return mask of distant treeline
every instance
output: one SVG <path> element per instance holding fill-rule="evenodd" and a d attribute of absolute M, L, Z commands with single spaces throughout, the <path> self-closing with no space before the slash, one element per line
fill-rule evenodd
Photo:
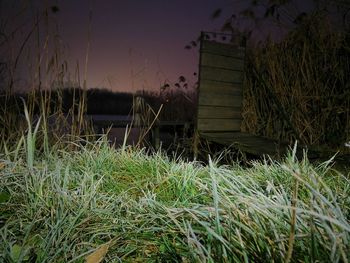
<path fill-rule="evenodd" d="M 8 97 L 4 95 L 0 97 L 0 102 L 3 106 L 7 98 L 7 107 L 14 107 L 23 108 L 23 100 L 28 104 L 33 104 L 34 108 L 33 113 L 40 113 L 39 107 L 41 99 L 49 100 L 51 112 L 54 112 L 58 109 L 65 113 L 67 113 L 74 108 L 76 112 L 79 103 L 83 97 L 84 91 L 80 88 L 65 88 L 63 89 L 46 91 L 36 92 L 33 97 L 33 92 L 27 94 L 21 93 L 17 93 Z M 133 94 L 122 92 L 114 92 L 103 89 L 90 89 L 85 91 L 86 105 L 86 114 L 116 114 L 125 115 L 129 114 L 132 109 L 133 99 Z"/>
<path fill-rule="evenodd" d="M 90 89 L 86 91 L 86 108 L 86 114 L 100 114 L 123 115 L 127 115 L 131 113 L 133 105 L 133 94 L 124 92 L 114 92 L 104 89 Z M 83 90 L 79 88 L 67 88 L 62 90 L 63 100 L 63 110 L 67 111 L 72 108 L 74 100 L 76 104 L 80 100 L 83 93 Z"/>
<path fill-rule="evenodd" d="M 63 89 L 35 92 L 33 97 L 33 92 L 27 94 L 17 93 L 9 97 L 4 95 L 0 97 L 0 102 L 3 106 L 6 100 L 7 109 L 13 108 L 17 108 L 18 112 L 23 112 L 23 100 L 28 105 L 32 105 L 33 113 L 38 114 L 41 112 L 40 107 L 40 100 L 50 101 L 49 105 L 51 114 L 58 111 L 67 113 L 73 110 L 77 114 L 79 105 L 84 99 L 85 114 L 92 114 L 121 115 L 128 115 L 133 113 L 133 101 L 135 96 L 142 97 L 146 105 L 149 105 L 156 113 L 163 104 L 159 117 L 164 120 L 173 120 L 192 121 L 194 116 L 196 105 L 196 91 L 169 90 L 158 93 L 158 92 L 143 91 L 136 94 L 124 92 L 115 92 L 104 89 L 95 88 L 84 91 L 80 88 L 63 88 Z"/>

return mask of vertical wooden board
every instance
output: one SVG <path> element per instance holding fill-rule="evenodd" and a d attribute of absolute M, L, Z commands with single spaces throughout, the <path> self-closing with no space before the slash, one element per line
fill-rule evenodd
<path fill-rule="evenodd" d="M 198 118 L 206 118 L 225 119 L 237 119 L 241 118 L 241 107 L 227 107 L 207 106 L 200 106 L 199 104 L 198 109 Z"/>
<path fill-rule="evenodd" d="M 201 94 L 210 93 L 215 93 L 225 95 L 229 95 L 242 96 L 243 92 L 243 84 L 241 83 L 226 83 L 218 81 L 204 80 L 202 80 L 200 84 L 199 90 Z"/>
<path fill-rule="evenodd" d="M 234 58 L 221 55 L 212 54 L 203 52 L 201 55 L 201 65 L 203 66 L 207 66 L 221 68 L 226 69 L 243 71 L 244 66 L 244 62 L 243 59 Z"/>
<path fill-rule="evenodd" d="M 200 69 L 200 84 L 203 80 L 222 81 L 220 82 L 233 83 L 239 83 L 243 81 L 243 72 L 241 71 L 228 70 L 224 69 L 215 68 L 207 66 L 201 66 Z"/>
<path fill-rule="evenodd" d="M 197 129 L 201 132 L 206 131 L 221 132 L 240 131 L 241 121 L 242 89 L 245 48 L 234 46 L 230 44 L 219 43 L 211 41 L 202 40 L 201 47 L 201 53 L 199 86 L 197 125 Z"/>
<path fill-rule="evenodd" d="M 240 107 L 242 104 L 242 100 L 243 100 L 242 96 L 236 96 L 228 95 L 213 93 L 208 93 L 204 94 L 201 94 L 199 97 L 198 105 L 203 106 L 201 105 L 212 106 L 231 107 Z"/>
<path fill-rule="evenodd" d="M 207 131 L 240 131 L 241 121 L 241 119 L 198 119 L 197 122 L 197 127 L 198 131 L 202 132 Z"/>
<path fill-rule="evenodd" d="M 240 58 L 244 58 L 245 54 L 245 48 L 243 47 L 233 46 L 235 45 L 230 44 L 215 42 L 214 41 L 202 40 L 201 47 L 201 52 L 204 53 L 208 53 L 233 57 Z"/>

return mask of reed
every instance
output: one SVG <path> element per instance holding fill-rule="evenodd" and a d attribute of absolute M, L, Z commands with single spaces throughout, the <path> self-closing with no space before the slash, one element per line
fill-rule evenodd
<path fill-rule="evenodd" d="M 27 30 L 28 34 L 23 38 L 19 30 L 8 32 L 11 28 L 1 27 L 1 33 L 5 36 L 10 34 L 12 38 L 6 38 L 1 43 L 1 48 L 5 50 L 17 47 L 19 42 L 19 49 L 15 53 L 14 58 L 9 57 L 3 58 L 6 62 L 4 68 L 1 72 L 0 101 L 0 131 L 1 135 L 0 148 L 13 146 L 15 141 L 29 130 L 25 124 L 28 119 L 33 120 L 33 125 L 37 124 L 37 147 L 47 151 L 49 144 L 59 143 L 65 137 L 75 138 L 76 136 L 89 135 L 93 133 L 92 125 L 83 117 L 86 112 L 86 89 L 73 91 L 72 107 L 66 113 L 63 108 L 63 96 L 62 91 L 67 83 L 75 83 L 73 87 L 80 87 L 79 78 L 79 68 L 75 77 L 78 81 L 69 81 L 68 66 L 65 57 L 64 47 L 60 38 L 60 33 L 54 19 L 51 15 L 49 7 L 33 17 L 34 24 Z M 18 79 L 22 77 L 23 72 L 29 76 L 25 87 L 21 87 Z M 27 111 L 23 111 L 23 104 L 20 98 L 25 101 Z M 28 10 L 24 7 L 20 15 L 24 16 Z M 27 28 L 20 28 L 25 32 Z M 40 116 L 41 122 L 37 122 Z"/>
<path fill-rule="evenodd" d="M 350 71 L 349 37 L 347 32 L 333 29 L 328 17 L 316 12 L 289 33 L 286 38 L 279 43 L 268 41 L 259 46 L 248 49 L 245 82 L 243 113 L 243 129 L 249 132 L 276 138 L 286 141 L 292 142 L 297 139 L 308 145 L 323 146 L 334 148 L 343 146 L 350 136 L 350 110 L 349 76 L 346 72 Z"/>

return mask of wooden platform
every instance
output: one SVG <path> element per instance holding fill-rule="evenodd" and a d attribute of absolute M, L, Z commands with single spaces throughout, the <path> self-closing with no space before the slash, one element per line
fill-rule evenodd
<path fill-rule="evenodd" d="M 228 43 L 220 43 L 203 38 L 203 32 L 202 34 L 200 52 L 198 104 L 196 122 L 196 129 L 198 137 L 213 142 L 226 146 L 232 146 L 241 151 L 260 156 L 264 155 L 268 155 L 272 157 L 281 157 L 285 155 L 290 148 L 288 144 L 280 142 L 277 140 L 241 132 L 244 80 L 245 47 Z M 195 140 L 194 147 L 195 157 L 198 152 L 197 144 L 199 140 Z M 299 152 L 302 154 L 302 148 Z"/>
<path fill-rule="evenodd" d="M 86 115 L 85 118 L 93 123 L 95 129 L 97 134 L 101 134 L 109 128 L 121 128 L 125 129 L 127 127 L 134 129 L 150 129 L 146 138 L 147 138 L 155 149 L 159 149 L 161 144 L 160 137 L 161 131 L 164 129 L 172 129 L 175 134 L 177 130 L 182 130 L 183 133 L 189 130 L 192 124 L 187 121 L 158 121 L 154 122 L 152 126 L 149 124 L 138 123 L 133 120 L 132 116 L 128 115 L 100 115 L 97 114 L 93 115 Z"/>
<path fill-rule="evenodd" d="M 266 155 L 273 157 L 281 157 L 285 155 L 288 151 L 290 147 L 285 143 L 281 143 L 276 140 L 268 138 L 240 132 L 206 132 L 200 134 L 200 137 L 219 144 L 227 146 L 231 146 L 239 150 L 259 156 Z"/>

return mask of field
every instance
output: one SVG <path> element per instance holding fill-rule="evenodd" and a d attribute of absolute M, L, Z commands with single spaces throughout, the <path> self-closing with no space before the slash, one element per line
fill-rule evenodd
<path fill-rule="evenodd" d="M 292 152 L 283 162 L 256 162 L 245 168 L 234 163 L 224 166 L 218 165 L 218 160 L 209 160 L 208 166 L 196 161 L 189 162 L 180 158 L 169 158 L 160 152 L 152 153 L 124 146 L 119 149 L 110 146 L 105 137 L 93 143 L 82 141 L 56 144 L 43 151 L 36 151 L 35 142 L 40 131 L 30 127 L 28 133 L 18 140 L 16 147 L 6 150 L 0 156 L 0 262 L 183 262 L 265 262 L 267 258 L 271 262 L 348 262 L 350 258 L 350 191 L 349 174 L 342 174 L 332 169 L 332 160 L 313 166 L 305 159 L 298 161 Z"/>
<path fill-rule="evenodd" d="M 116 92 L 99 87 L 90 90 L 87 83 L 90 41 L 89 35 L 86 51 L 85 66 L 68 65 L 69 58 L 65 43 L 60 37 L 57 6 L 46 7 L 40 15 L 29 8 L 32 24 L 21 11 L 26 22 L 13 32 L 4 26 L 12 23 L 13 16 L 8 20 L 0 19 L 1 56 L 0 67 L 0 262 L 84 262 L 88 263 L 113 262 L 350 262 L 350 146 L 350 50 L 349 23 L 337 24 L 319 3 L 342 3 L 347 1 L 315 1 L 318 7 L 310 13 L 298 15 L 284 38 L 279 41 L 267 38 L 258 43 L 250 37 L 252 32 L 244 32 L 233 23 L 233 15 L 223 26 L 222 32 L 229 25 L 234 41 L 235 31 L 248 40 L 245 51 L 241 131 L 291 144 L 295 142 L 310 147 L 303 157 L 296 156 L 297 144 L 284 159 L 274 160 L 267 157 L 252 161 L 248 153 L 227 149 L 203 140 L 198 159 L 194 159 L 193 146 L 198 132 L 195 128 L 200 84 L 200 71 L 195 84 L 185 75 L 159 82 L 159 87 L 135 86 L 140 91 L 132 93 Z M 136 123 L 136 115 L 141 121 L 142 130 L 130 129 L 129 138 L 123 128 L 110 129 L 110 136 L 116 135 L 116 145 L 111 145 L 108 134 L 98 134 L 86 116 L 95 114 L 128 115 Z M 186 122 L 190 128 L 183 136 L 164 130 L 163 150 L 156 150 L 144 139 L 153 132 L 151 128 L 158 122 Z M 264 20 L 276 14 L 278 8 L 293 1 L 250 1 L 253 8 L 257 2 L 268 2 Z M 248 9 L 241 13 L 256 22 L 260 21 Z M 349 17 L 347 8 L 338 10 L 345 22 Z M 199 51 L 199 39 L 190 42 L 194 51 Z M 136 146 L 126 145 L 133 137 L 138 138 Z M 219 41 L 217 33 L 211 33 L 212 41 Z M 171 63 L 182 69 L 184 65 L 175 61 Z M 132 74 L 130 79 L 133 84 L 138 74 Z M 28 81 L 21 74 L 27 70 Z M 168 46 L 164 53 L 172 53 Z M 312 151 L 318 152 L 313 158 Z M 113 43 L 113 52 L 117 49 Z"/>

